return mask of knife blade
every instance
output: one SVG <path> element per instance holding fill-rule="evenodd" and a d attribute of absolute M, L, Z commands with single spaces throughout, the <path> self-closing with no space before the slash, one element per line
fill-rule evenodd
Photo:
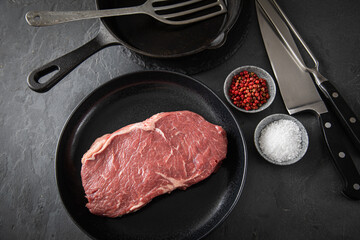
<path fill-rule="evenodd" d="M 326 106 L 318 92 L 309 73 L 300 68 L 296 62 L 288 47 L 283 43 L 282 38 L 286 39 L 287 43 L 295 53 L 299 61 L 303 61 L 295 42 L 288 28 L 272 4 L 269 0 L 256 0 L 256 8 L 259 25 L 265 47 L 286 108 L 290 115 L 305 111 L 312 111 L 318 116 L 321 128 L 328 148 L 336 166 L 343 178 L 345 185 L 343 192 L 345 195 L 352 199 L 360 200 L 360 175 L 350 155 L 342 141 L 339 141 L 338 137 L 341 130 L 337 124 L 332 118 Z"/>

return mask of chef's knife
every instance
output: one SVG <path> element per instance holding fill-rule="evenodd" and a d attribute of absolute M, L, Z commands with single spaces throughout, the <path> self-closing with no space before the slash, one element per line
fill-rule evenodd
<path fill-rule="evenodd" d="M 335 164 L 344 179 L 345 186 L 343 191 L 345 195 L 353 199 L 360 200 L 360 175 L 349 153 L 346 149 L 342 141 L 338 139 L 340 129 L 336 122 L 334 122 L 318 92 L 313 82 L 309 73 L 303 70 L 298 66 L 279 36 L 280 33 L 287 41 L 290 46 L 297 55 L 303 61 L 290 32 L 287 26 L 283 21 L 272 4 L 267 0 L 257 0 L 256 5 L 258 20 L 265 47 L 283 99 L 289 114 L 294 114 L 300 112 L 309 110 L 314 112 L 318 115 L 322 129 L 326 142 Z"/>

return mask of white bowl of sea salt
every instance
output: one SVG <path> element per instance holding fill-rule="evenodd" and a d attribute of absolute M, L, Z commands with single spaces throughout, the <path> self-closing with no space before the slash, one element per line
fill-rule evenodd
<path fill-rule="evenodd" d="M 283 114 L 273 114 L 263 119 L 256 128 L 254 134 L 254 139 L 255 145 L 258 151 L 263 158 L 272 163 L 279 165 L 287 165 L 292 164 L 300 160 L 305 154 L 307 150 L 309 141 L 307 132 L 303 125 L 295 118 L 289 115 Z"/>

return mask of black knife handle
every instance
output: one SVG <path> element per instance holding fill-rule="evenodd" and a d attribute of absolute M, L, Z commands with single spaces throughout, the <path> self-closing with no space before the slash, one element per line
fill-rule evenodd
<path fill-rule="evenodd" d="M 336 166 L 343 178 L 345 182 L 345 187 L 343 191 L 345 195 L 352 199 L 356 200 L 360 200 L 360 175 L 350 155 L 346 149 L 343 143 L 339 138 L 341 129 L 340 129 L 333 120 L 328 112 L 319 115 L 321 125 L 326 142 L 333 159 Z"/>
<path fill-rule="evenodd" d="M 330 102 L 341 122 L 344 126 L 348 134 L 352 139 L 355 146 L 360 150 L 360 122 L 355 114 L 350 108 L 343 98 L 333 85 L 328 81 L 324 81 L 319 85 L 321 90 L 326 96 Z"/>

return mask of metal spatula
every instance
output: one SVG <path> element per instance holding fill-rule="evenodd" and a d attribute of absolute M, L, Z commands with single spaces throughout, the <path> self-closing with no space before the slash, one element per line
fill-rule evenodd
<path fill-rule="evenodd" d="M 172 25 L 183 25 L 201 21 L 227 12 L 226 6 L 223 0 L 215 0 L 211 1 L 205 0 L 185 0 L 181 1 L 155 0 L 147 0 L 143 5 L 131 7 L 123 8 L 101 10 L 81 11 L 36 11 L 28 12 L 25 17 L 29 25 L 39 27 L 80 20 L 106 17 L 135 14 L 146 14 L 164 23 Z"/>

